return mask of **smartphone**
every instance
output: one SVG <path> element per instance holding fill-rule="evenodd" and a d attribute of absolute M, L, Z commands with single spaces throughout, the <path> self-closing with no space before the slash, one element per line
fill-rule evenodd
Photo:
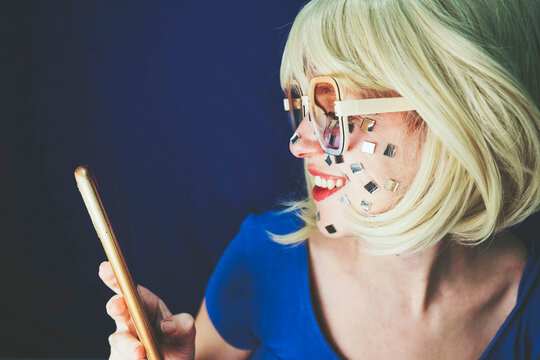
<path fill-rule="evenodd" d="M 157 346 L 158 342 L 154 332 L 146 314 L 145 309 L 129 271 L 98 192 L 96 182 L 93 173 L 88 165 L 83 165 L 76 168 L 74 173 L 78 188 L 81 194 L 96 231 L 111 265 L 124 298 L 130 315 L 140 340 L 145 349 L 148 360 L 162 360 Z"/>

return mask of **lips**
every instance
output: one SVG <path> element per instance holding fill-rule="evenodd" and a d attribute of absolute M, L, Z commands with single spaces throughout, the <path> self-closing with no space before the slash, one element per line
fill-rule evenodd
<path fill-rule="evenodd" d="M 308 166 L 308 172 L 315 177 L 316 184 L 312 190 L 312 194 L 315 201 L 322 201 L 336 192 L 346 183 L 347 179 L 346 177 L 335 175 L 330 175 L 318 170 L 311 166 Z"/>
<path fill-rule="evenodd" d="M 334 193 L 340 190 L 342 188 L 336 188 L 329 190 L 329 189 L 317 186 L 314 186 L 312 193 L 313 199 L 316 201 L 321 201 L 332 195 Z"/>

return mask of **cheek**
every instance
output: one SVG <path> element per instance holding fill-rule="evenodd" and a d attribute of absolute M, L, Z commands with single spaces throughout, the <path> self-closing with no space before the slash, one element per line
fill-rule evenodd
<path fill-rule="evenodd" d="M 395 118 L 377 119 L 372 131 L 363 131 L 357 123 L 350 135 L 349 148 L 343 155 L 343 163 L 338 164 L 334 162 L 331 166 L 345 176 L 348 180 L 341 190 L 324 200 L 316 203 L 320 218 L 317 224 L 322 234 L 331 237 L 338 237 L 354 235 L 354 231 L 345 220 L 345 212 L 353 211 L 363 214 L 375 214 L 385 212 L 393 208 L 405 194 L 419 169 L 423 137 L 418 134 L 412 134 L 405 129 L 400 118 Z M 342 197 L 347 197 L 348 206 L 343 206 Z M 330 233 L 328 228 L 331 224 L 330 231 L 336 229 L 336 233 Z"/>
<path fill-rule="evenodd" d="M 382 119 L 378 120 L 372 131 L 368 132 L 358 129 L 354 130 L 350 137 L 349 149 L 344 156 L 345 161 L 343 170 L 349 173 L 351 195 L 356 203 L 369 204 L 369 213 L 379 213 L 387 211 L 394 207 L 405 194 L 416 174 L 420 164 L 420 157 L 423 139 L 420 133 L 412 134 L 406 129 L 401 118 L 395 119 Z M 353 172 L 351 168 L 360 165 L 362 172 Z"/>

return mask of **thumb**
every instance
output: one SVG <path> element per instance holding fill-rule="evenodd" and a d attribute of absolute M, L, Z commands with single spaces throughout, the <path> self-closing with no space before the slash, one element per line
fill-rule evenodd
<path fill-rule="evenodd" d="M 187 313 L 182 313 L 163 319 L 160 324 L 161 330 L 166 337 L 165 338 L 168 345 L 172 348 L 185 354 L 194 353 L 195 341 L 195 329 L 193 317 Z"/>

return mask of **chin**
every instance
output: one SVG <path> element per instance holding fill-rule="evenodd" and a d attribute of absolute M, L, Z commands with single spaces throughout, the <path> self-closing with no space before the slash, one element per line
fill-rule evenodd
<path fill-rule="evenodd" d="M 326 221 L 322 217 L 317 226 L 319 231 L 323 236 L 334 239 L 339 238 L 345 237 L 352 236 L 351 232 L 344 223 L 337 221 L 331 222 L 333 221 Z M 326 228 L 328 225 L 332 225 L 336 231 L 334 233 L 330 233 Z"/>

